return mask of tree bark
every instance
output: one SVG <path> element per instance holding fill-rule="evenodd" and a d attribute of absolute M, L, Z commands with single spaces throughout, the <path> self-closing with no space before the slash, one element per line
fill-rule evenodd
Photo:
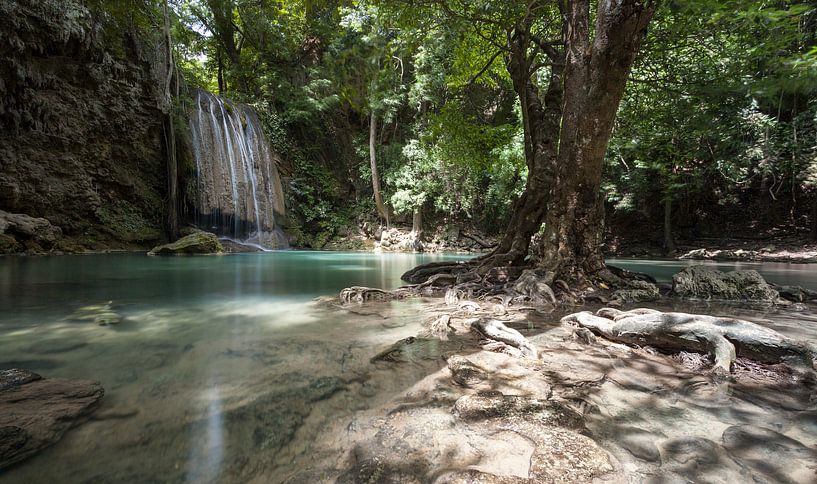
<path fill-rule="evenodd" d="M 389 226 L 389 215 L 382 197 L 381 185 L 377 166 L 376 155 L 376 146 L 377 118 L 375 112 L 372 110 L 370 117 L 369 149 L 370 155 L 370 162 L 372 177 L 372 184 L 377 210 L 381 217 L 386 220 L 386 225 Z"/>
<path fill-rule="evenodd" d="M 566 28 L 563 40 L 566 46 L 564 92 L 564 106 L 559 143 L 558 168 L 553 200 L 548 209 L 542 252 L 544 256 L 541 265 L 565 279 L 581 280 L 605 268 L 602 249 L 603 235 L 603 199 L 600 192 L 602 166 L 617 110 L 633 62 L 654 11 L 653 3 L 630 0 L 599 2 L 594 37 L 590 36 L 590 0 L 570 1 L 564 12 Z"/>
<path fill-rule="evenodd" d="M 544 97 L 540 96 L 538 86 L 530 74 L 531 61 L 528 55 L 529 31 L 530 25 L 525 25 L 515 33 L 509 48 L 510 52 L 506 64 L 512 79 L 514 88 L 520 100 L 525 144 L 525 153 L 528 175 L 524 192 L 516 202 L 510 222 L 499 245 L 489 256 L 483 267 L 505 265 L 522 265 L 527 257 L 532 237 L 540 228 L 552 195 L 551 189 L 555 184 L 559 126 L 562 115 L 562 89 L 563 66 L 558 58 L 551 67 L 548 83 Z"/>
<path fill-rule="evenodd" d="M 817 194 L 816 192 L 812 207 L 811 230 L 811 236 L 812 240 L 817 241 Z"/>
<path fill-rule="evenodd" d="M 413 214 L 412 227 L 412 231 L 417 239 L 422 238 L 423 232 L 423 226 L 422 207 L 416 207 Z"/>

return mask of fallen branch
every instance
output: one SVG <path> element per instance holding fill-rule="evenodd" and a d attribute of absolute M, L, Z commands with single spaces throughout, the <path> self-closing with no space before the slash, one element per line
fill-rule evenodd
<path fill-rule="evenodd" d="M 562 323 L 576 323 L 610 340 L 631 344 L 653 346 L 657 348 L 675 351 L 691 351 L 711 354 L 715 360 L 715 371 L 728 373 L 737 355 L 758 361 L 771 363 L 784 362 L 805 364 L 817 370 L 817 344 L 791 339 L 775 331 L 744 320 L 683 313 L 664 313 L 649 309 L 637 309 L 625 312 L 610 308 L 602 308 L 595 315 L 586 311 L 562 317 Z"/>

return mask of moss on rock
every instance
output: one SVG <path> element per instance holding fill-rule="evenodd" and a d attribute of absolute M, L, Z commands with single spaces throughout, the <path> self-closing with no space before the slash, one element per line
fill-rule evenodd
<path fill-rule="evenodd" d="M 149 251 L 147 255 L 164 255 L 187 254 L 219 254 L 225 251 L 217 236 L 209 232 L 199 231 L 183 237 L 172 243 L 158 246 Z"/>

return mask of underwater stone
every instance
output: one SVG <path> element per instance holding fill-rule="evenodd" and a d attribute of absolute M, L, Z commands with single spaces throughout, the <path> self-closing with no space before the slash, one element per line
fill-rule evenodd
<path fill-rule="evenodd" d="M 98 382 L 87 380 L 44 379 L 35 373 L 20 369 L 0 370 L 0 470 L 29 457 L 60 440 L 64 433 L 88 416 L 104 394 L 104 390 Z"/>

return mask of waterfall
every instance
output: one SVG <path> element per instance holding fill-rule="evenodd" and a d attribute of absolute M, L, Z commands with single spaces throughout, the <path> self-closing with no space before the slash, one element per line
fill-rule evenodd
<path fill-rule="evenodd" d="M 286 236 L 276 224 L 276 217 L 284 214 L 284 199 L 277 167 L 277 156 L 270 148 L 254 110 L 248 106 L 224 100 L 206 91 L 197 90 L 195 100 L 194 111 L 190 117 L 191 135 L 197 175 L 196 186 L 196 225 L 224 237 L 267 248 L 287 248 Z"/>

